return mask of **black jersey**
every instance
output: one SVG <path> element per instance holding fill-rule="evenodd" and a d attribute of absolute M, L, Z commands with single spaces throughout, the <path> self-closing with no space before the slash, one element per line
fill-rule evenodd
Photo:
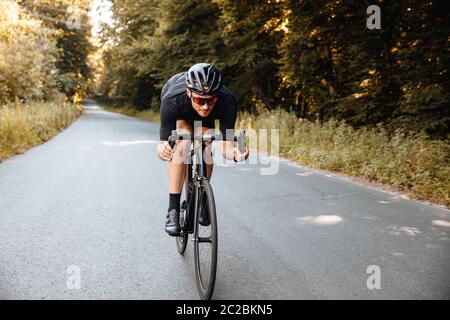
<path fill-rule="evenodd" d="M 215 106 L 207 117 L 201 117 L 192 106 L 191 100 L 187 94 L 187 87 L 185 81 L 187 73 L 183 72 L 175 75 L 170 78 L 164 86 L 161 92 L 161 96 L 160 119 L 161 123 L 160 130 L 160 140 L 167 141 L 172 131 L 176 129 L 176 120 L 183 120 L 189 121 L 192 123 L 195 121 L 202 121 L 202 126 L 210 128 L 214 128 L 214 120 L 218 119 L 220 124 L 220 130 L 224 137 L 227 133 L 231 139 L 233 133 L 226 129 L 233 130 L 235 125 L 237 114 L 237 102 L 235 97 L 229 89 L 223 85 L 217 94 L 218 99 Z"/>

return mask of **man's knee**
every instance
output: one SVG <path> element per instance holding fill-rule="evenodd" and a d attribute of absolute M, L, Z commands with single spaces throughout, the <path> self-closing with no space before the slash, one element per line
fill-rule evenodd
<path fill-rule="evenodd" d="M 178 141 L 175 146 L 174 149 L 174 155 L 172 159 L 172 163 L 177 164 L 187 164 L 189 152 L 190 152 L 190 148 L 191 142 L 189 141 Z"/>
<path fill-rule="evenodd" d="M 174 150 L 174 156 L 171 163 L 178 165 L 179 164 L 186 164 L 188 159 L 188 154 L 190 149 L 191 141 L 186 141 L 180 140 L 176 142 Z M 188 121 L 184 120 L 177 120 L 176 125 L 176 130 L 178 134 L 192 134 L 193 130 L 191 125 Z"/>

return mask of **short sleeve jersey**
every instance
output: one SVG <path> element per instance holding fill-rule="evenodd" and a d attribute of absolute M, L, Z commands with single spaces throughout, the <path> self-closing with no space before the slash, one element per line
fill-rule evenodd
<path fill-rule="evenodd" d="M 186 76 L 186 71 L 175 75 L 170 78 L 164 86 L 161 92 L 161 96 L 160 119 L 161 123 L 160 130 L 160 140 L 167 141 L 172 131 L 176 129 L 176 120 L 185 120 L 194 123 L 194 121 L 202 121 L 202 126 L 214 128 L 214 120 L 219 120 L 220 130 L 225 138 L 232 137 L 237 115 L 237 102 L 235 97 L 231 91 L 223 85 L 217 95 L 218 99 L 210 114 L 206 117 L 201 117 L 192 106 L 191 100 L 187 94 L 187 87 L 185 82 Z"/>

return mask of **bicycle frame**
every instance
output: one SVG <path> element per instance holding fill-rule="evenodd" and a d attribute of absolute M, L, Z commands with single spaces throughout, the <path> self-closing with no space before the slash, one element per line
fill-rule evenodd
<path fill-rule="evenodd" d="M 221 135 L 215 135 L 204 134 L 196 135 L 189 135 L 177 134 L 175 129 L 169 139 L 172 149 L 176 141 L 181 140 L 188 140 L 193 141 L 193 150 L 190 149 L 189 156 L 187 160 L 187 169 L 185 185 L 186 191 L 186 199 L 183 203 L 182 210 L 184 216 L 180 216 L 181 230 L 181 235 L 177 237 L 177 249 L 180 254 L 184 254 L 186 247 L 189 233 L 193 233 L 194 249 L 194 256 L 197 286 L 201 299 L 210 299 L 213 292 L 215 283 L 217 266 L 217 245 L 218 241 L 217 230 L 217 219 L 215 203 L 213 191 L 209 182 L 206 176 L 206 166 L 204 155 L 207 141 L 221 140 Z M 199 247 L 202 243 L 209 243 L 211 257 L 207 268 L 203 263 L 202 252 Z M 209 222 L 205 224 L 199 220 L 200 208 L 205 209 L 208 205 L 208 214 Z M 239 136 L 233 139 L 239 143 L 239 150 L 243 150 L 243 145 L 245 141 L 245 132 L 241 132 Z M 210 233 L 203 236 L 200 225 L 205 226 L 210 226 Z M 206 197 L 206 204 L 202 203 L 202 196 Z"/>
<path fill-rule="evenodd" d="M 187 166 L 187 170 L 195 169 L 191 178 L 187 183 L 189 184 L 193 183 L 193 189 L 190 195 L 192 197 L 187 205 L 186 210 L 186 220 L 182 228 L 182 233 L 194 233 L 194 229 L 191 227 L 194 226 L 195 228 L 195 222 L 197 218 L 198 214 L 199 200 L 199 192 L 198 192 L 202 180 L 207 179 L 206 164 L 204 160 L 204 154 L 206 147 L 204 141 L 193 140 L 194 144 L 193 148 L 190 153 Z M 202 143 L 198 146 L 195 146 L 195 142 Z M 192 239 L 195 241 L 198 239 Z M 192 167 L 189 166 L 190 163 Z"/>

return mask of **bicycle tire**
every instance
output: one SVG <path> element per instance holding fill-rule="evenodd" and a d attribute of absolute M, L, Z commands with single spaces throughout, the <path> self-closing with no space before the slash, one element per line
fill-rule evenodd
<path fill-rule="evenodd" d="M 184 219 L 188 219 L 190 209 L 189 207 L 190 199 L 192 196 L 189 191 L 189 184 L 191 183 L 192 171 L 192 164 L 187 164 L 187 170 L 185 178 L 185 197 L 186 207 L 180 211 L 180 224 L 182 227 L 182 229 L 185 229 L 185 224 L 187 224 Z M 183 231 L 182 234 L 176 237 L 177 251 L 178 249 L 179 254 L 184 255 L 187 246 L 189 233 Z"/>
<path fill-rule="evenodd" d="M 194 236 L 194 255 L 196 279 L 198 291 L 201 299 L 205 300 L 209 300 L 212 296 L 215 284 L 217 268 L 217 256 L 218 242 L 217 221 L 215 203 L 213 192 L 209 181 L 205 179 L 199 182 L 198 187 L 198 201 L 197 214 L 195 215 Z M 209 217 L 210 237 L 201 237 L 200 229 L 205 227 L 200 225 L 198 216 L 201 208 L 203 205 L 202 197 L 206 196 L 206 204 L 208 208 Z M 202 240 L 210 238 L 209 252 L 210 254 L 210 262 L 207 267 L 201 260 L 202 249 L 199 247 L 209 243 Z"/>

